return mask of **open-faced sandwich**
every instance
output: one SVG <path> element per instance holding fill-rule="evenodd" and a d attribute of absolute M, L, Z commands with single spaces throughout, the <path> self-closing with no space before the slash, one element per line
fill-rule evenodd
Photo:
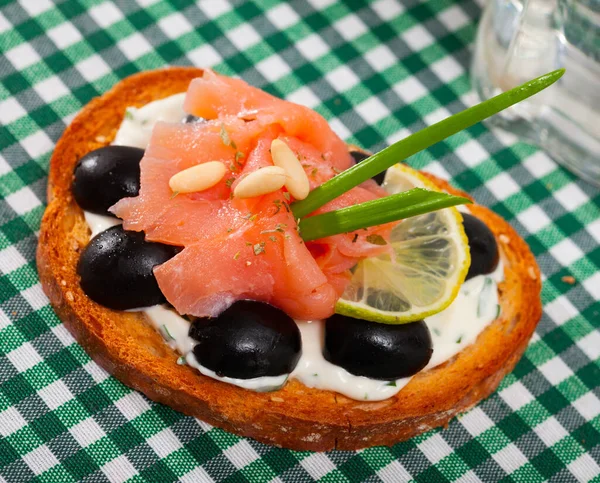
<path fill-rule="evenodd" d="M 284 447 L 309 450 L 354 449 L 376 445 L 389 445 L 444 424 L 491 393 L 519 360 L 541 315 L 539 268 L 525 243 L 503 219 L 476 203 L 453 207 L 471 199 L 437 178 L 416 171 L 382 153 L 372 156 L 344 143 L 315 111 L 274 97 L 239 80 L 194 68 L 174 68 L 133 75 L 87 105 L 63 134 L 51 159 L 47 209 L 42 222 L 37 261 L 42 284 L 60 318 L 95 361 L 124 383 L 159 402 L 237 434 Z"/>

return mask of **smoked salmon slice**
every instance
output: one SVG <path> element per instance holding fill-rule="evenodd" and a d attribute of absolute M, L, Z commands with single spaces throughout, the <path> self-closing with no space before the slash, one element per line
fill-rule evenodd
<path fill-rule="evenodd" d="M 232 193 L 240 179 L 256 170 L 273 164 L 270 152 L 270 144 L 276 137 L 287 143 L 303 165 L 312 189 L 354 164 L 344 143 L 331 129 L 320 115 L 310 109 L 274 97 L 237 79 L 227 78 L 206 70 L 203 77 L 191 82 L 184 105 L 185 112 L 208 119 L 205 123 L 183 124 L 157 123 L 141 163 L 141 188 L 137 197 L 123 199 L 110 209 L 122 219 L 125 229 L 145 232 L 146 239 L 184 247 L 180 253 L 154 270 L 161 291 L 179 313 L 202 317 L 215 317 L 238 299 L 253 299 L 271 303 L 298 320 L 322 319 L 333 314 L 336 302 L 349 280 L 349 271 L 361 258 L 381 253 L 387 247 L 369 242 L 369 234 L 388 239 L 392 224 L 329 237 L 305 244 L 297 230 L 297 223 L 289 207 L 294 198 L 284 189 L 251 199 L 234 199 Z M 169 179 L 181 170 L 210 161 L 220 161 L 227 167 L 227 175 L 216 185 L 202 192 L 183 194 L 173 193 L 169 186 Z M 378 198 L 386 194 L 375 183 L 369 181 L 349 191 L 318 210 L 315 214 Z"/>

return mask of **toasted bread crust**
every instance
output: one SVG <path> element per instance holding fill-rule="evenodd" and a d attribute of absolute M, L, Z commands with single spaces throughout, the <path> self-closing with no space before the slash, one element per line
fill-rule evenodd
<path fill-rule="evenodd" d="M 138 74 L 125 79 L 104 95 L 91 101 L 72 122 L 58 143 L 51 160 L 48 190 L 48 206 L 42 221 L 37 261 L 41 283 L 57 314 L 78 341 L 98 364 L 127 385 L 146 394 L 149 398 L 231 432 L 269 444 L 300 450 L 356 449 L 376 445 L 391 445 L 438 426 L 445 425 L 457 414 L 465 411 L 494 391 L 503 377 L 511 371 L 523 353 L 541 315 L 539 269 L 526 244 L 502 218 L 482 206 L 472 205 L 472 212 L 489 226 L 499 241 L 505 268 L 505 281 L 500 284 L 501 316 L 482 332 L 475 343 L 444 364 L 416 375 L 395 397 L 379 402 L 359 402 L 332 392 L 308 388 L 294 379 L 278 392 L 260 393 L 249 391 L 205 377 L 189 367 L 176 365 L 177 354 L 169 348 L 141 314 L 113 311 L 91 301 L 80 288 L 76 267 L 81 251 L 89 241 L 90 232 L 84 218 L 71 193 L 72 173 L 77 160 L 86 153 L 111 142 L 128 106 L 141 106 L 151 101 L 184 91 L 191 80 L 203 72 L 194 68 L 171 68 Z M 427 175 L 440 187 L 450 192 L 464 194 L 431 175 Z"/>

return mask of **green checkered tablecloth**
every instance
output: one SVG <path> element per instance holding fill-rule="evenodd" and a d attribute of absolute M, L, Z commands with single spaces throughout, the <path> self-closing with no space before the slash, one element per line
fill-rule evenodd
<path fill-rule="evenodd" d="M 342 138 L 375 150 L 475 102 L 467 72 L 481 5 L 472 1 L 435 0 L 428 2 L 387 0 L 335 2 L 331 0 L 228 2 L 218 0 L 188 1 L 21 0 L 0 2 L 0 482 L 153 481 L 377 481 L 600 481 L 600 195 L 597 189 L 575 179 L 540 151 L 513 138 L 478 125 L 410 159 L 410 165 L 426 169 L 451 180 L 510 221 L 530 245 L 542 267 L 544 315 L 524 357 L 495 394 L 442 430 L 436 430 L 390 448 L 374 448 L 358 452 L 309 453 L 277 449 L 232 435 L 150 401 L 110 377 L 90 359 L 57 318 L 42 291 L 35 268 L 36 237 L 44 207 L 48 161 L 54 145 L 71 119 L 83 105 L 129 74 L 168 65 L 212 66 L 285 98 L 308 105 L 323 114 Z"/>

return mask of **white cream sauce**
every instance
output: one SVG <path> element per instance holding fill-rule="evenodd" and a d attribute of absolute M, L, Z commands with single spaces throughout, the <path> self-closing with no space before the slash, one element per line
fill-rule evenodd
<path fill-rule="evenodd" d="M 433 345 L 433 356 L 425 369 L 432 368 L 446 361 L 474 342 L 479 334 L 500 314 L 497 285 L 504 278 L 502 261 L 493 274 L 476 276 L 463 284 L 457 297 L 447 309 L 425 320 L 430 331 Z M 335 391 L 353 399 L 375 401 L 384 400 L 396 394 L 410 381 L 410 377 L 390 382 L 352 375 L 344 369 L 325 360 L 322 353 L 324 341 L 324 321 L 297 321 L 302 337 L 302 355 L 296 367 L 289 377 L 297 379 L 309 387 Z M 289 375 L 248 379 L 238 379 L 218 376 L 215 372 L 199 364 L 192 351 L 195 343 L 188 335 L 190 322 L 171 309 L 158 305 L 141 310 L 152 324 L 163 336 L 167 344 L 182 355 L 178 363 L 187 363 L 206 376 L 247 389 L 257 391 L 269 391 L 283 386 Z M 131 115 L 124 119 L 113 144 L 146 148 L 154 124 L 158 121 L 180 122 L 185 115 L 182 107 L 184 94 L 179 94 L 149 104 L 139 109 L 130 108 Z M 119 223 L 117 219 L 85 212 L 85 217 L 93 236 Z"/>

